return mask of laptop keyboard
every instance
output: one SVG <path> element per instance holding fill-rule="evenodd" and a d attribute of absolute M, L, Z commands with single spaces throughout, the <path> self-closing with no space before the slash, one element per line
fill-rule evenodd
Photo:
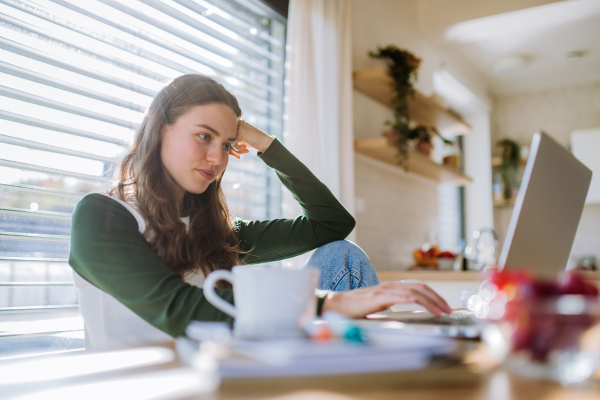
<path fill-rule="evenodd" d="M 451 314 L 447 314 L 437 317 L 419 313 L 391 312 L 375 314 L 368 317 L 371 323 L 377 323 L 377 319 L 382 322 L 387 321 L 393 321 L 400 325 L 393 325 L 393 329 L 402 329 L 414 334 L 421 334 L 470 339 L 476 339 L 480 337 L 482 321 L 478 319 L 471 313 L 460 310 L 456 310 Z M 392 328 L 392 326 L 387 327 Z"/>
<path fill-rule="evenodd" d="M 455 314 L 446 314 L 438 317 L 422 318 L 410 318 L 402 319 L 401 322 L 408 323 L 434 325 L 457 326 L 473 326 L 477 324 L 477 319 L 472 315 L 461 313 L 457 313 Z"/>

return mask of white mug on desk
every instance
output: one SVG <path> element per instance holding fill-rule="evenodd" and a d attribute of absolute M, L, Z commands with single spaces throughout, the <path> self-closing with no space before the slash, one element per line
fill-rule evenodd
<path fill-rule="evenodd" d="M 234 335 L 241 338 L 252 339 L 293 338 L 302 337 L 303 333 L 298 324 L 298 320 L 303 313 L 316 313 L 316 302 L 315 291 L 318 282 L 319 270 L 312 268 L 297 270 L 287 270 L 263 267 L 245 266 L 235 266 L 232 271 L 220 270 L 212 272 L 206 279 L 203 285 L 204 293 L 207 300 L 214 306 L 225 313 L 235 318 L 234 327 Z M 216 294 L 214 290 L 215 284 L 220 280 L 226 280 L 233 285 L 235 306 L 231 305 Z"/>

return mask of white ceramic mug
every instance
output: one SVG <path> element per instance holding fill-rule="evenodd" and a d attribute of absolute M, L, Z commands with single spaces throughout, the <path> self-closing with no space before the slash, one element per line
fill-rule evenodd
<path fill-rule="evenodd" d="M 315 290 L 318 284 L 319 270 L 314 268 L 308 268 L 300 270 L 289 270 L 252 266 L 235 266 L 232 271 L 220 270 L 212 272 L 206 279 L 203 285 L 205 298 L 214 306 L 225 313 L 235 318 L 234 327 L 234 335 L 241 338 L 252 339 L 287 338 L 303 337 L 303 333 L 298 324 L 299 317 L 305 313 L 312 314 L 316 313 L 316 303 Z M 233 285 L 235 306 L 231 305 L 216 294 L 214 290 L 215 285 L 218 280 L 226 280 Z"/>

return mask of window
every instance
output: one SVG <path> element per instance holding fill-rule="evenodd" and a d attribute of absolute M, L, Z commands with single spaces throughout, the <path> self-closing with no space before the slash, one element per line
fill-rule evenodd
<path fill-rule="evenodd" d="M 464 209 L 463 192 L 464 188 L 453 184 L 446 183 L 438 186 L 438 231 L 439 237 L 438 243 L 442 251 L 450 251 L 458 254 L 463 251 L 464 241 Z M 448 137 L 457 143 L 455 149 L 458 149 L 462 155 L 462 140 L 461 136 Z M 436 137 L 436 144 L 437 148 L 443 148 L 444 144 Z M 439 161 L 441 161 L 441 154 Z"/>
<path fill-rule="evenodd" d="M 153 96 L 167 81 L 183 74 L 198 73 L 213 77 L 225 85 L 238 99 L 246 120 L 271 135 L 282 133 L 284 64 L 286 20 L 256 0 L 52 0 L 9 0 L 0 3 L 0 359 L 27 354 L 83 348 L 83 325 L 78 313 L 77 296 L 67 261 L 69 252 L 70 216 L 79 199 L 89 192 L 105 191 L 114 167 L 122 155 Z M 236 217 L 247 219 L 279 218 L 281 210 L 281 186 L 275 175 L 254 154 L 230 164 L 223 183 L 230 208 Z"/>

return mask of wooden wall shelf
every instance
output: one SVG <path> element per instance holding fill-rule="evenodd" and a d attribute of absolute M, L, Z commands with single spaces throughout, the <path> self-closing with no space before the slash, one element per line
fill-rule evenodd
<path fill-rule="evenodd" d="M 420 175 L 426 178 L 442 183 L 442 182 L 451 183 L 461 186 L 467 185 L 473 181 L 470 178 L 461 173 L 446 166 L 438 164 L 427 157 L 417 152 L 411 151 L 407 162 L 408 172 Z M 355 151 L 383 162 L 394 166 L 400 170 L 405 167 L 398 165 L 396 157 L 396 149 L 392 146 L 388 145 L 387 140 L 384 136 L 379 138 L 355 140 Z"/>
<path fill-rule="evenodd" d="M 412 120 L 420 124 L 431 126 L 435 126 L 441 133 L 451 135 L 462 135 L 470 133 L 471 129 L 469 125 L 464 122 L 460 118 L 441 106 L 431 99 L 417 91 L 413 99 L 409 97 L 410 116 Z M 353 74 L 353 80 L 354 88 L 388 107 L 391 107 L 391 98 L 390 85 L 393 79 L 389 76 L 387 67 L 379 67 L 355 71 Z"/>

